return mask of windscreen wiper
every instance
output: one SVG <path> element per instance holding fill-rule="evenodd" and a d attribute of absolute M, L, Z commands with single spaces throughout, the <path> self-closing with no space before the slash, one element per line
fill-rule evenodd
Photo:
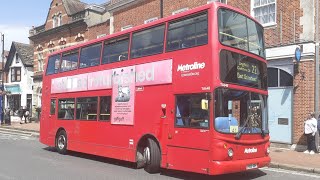
<path fill-rule="evenodd" d="M 248 123 L 250 118 L 249 117 L 251 116 L 248 116 L 244 124 L 242 129 L 235 135 L 235 139 L 238 140 L 240 139 L 243 132 L 243 129 L 247 127 L 244 126 L 247 126 Z"/>

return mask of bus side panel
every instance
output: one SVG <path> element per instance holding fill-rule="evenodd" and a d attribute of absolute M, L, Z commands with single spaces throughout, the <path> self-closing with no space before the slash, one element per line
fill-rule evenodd
<path fill-rule="evenodd" d="M 168 153 L 167 158 L 169 163 L 167 167 L 170 169 L 180 170 L 193 172 L 200 173 L 207 173 L 209 166 L 210 151 L 201 150 L 185 148 L 183 147 L 168 147 Z M 188 157 L 190 158 L 185 158 Z"/>
<path fill-rule="evenodd" d="M 168 128 L 173 124 L 174 118 L 173 109 L 174 111 L 174 98 L 172 94 L 172 84 L 167 85 L 145 86 L 142 91 L 136 91 L 135 114 L 135 121 L 136 133 L 135 148 L 138 144 L 138 142 L 143 135 L 149 134 L 155 136 L 159 142 L 160 148 L 162 155 L 167 155 Z M 164 110 L 162 106 L 165 106 Z"/>
<path fill-rule="evenodd" d="M 78 142 L 73 141 L 68 143 L 69 148 L 67 149 L 74 151 L 100 156 L 105 157 L 117 159 L 127 161 L 134 162 L 135 160 L 135 150 L 133 149 L 117 147 L 101 145 L 97 144 Z"/>

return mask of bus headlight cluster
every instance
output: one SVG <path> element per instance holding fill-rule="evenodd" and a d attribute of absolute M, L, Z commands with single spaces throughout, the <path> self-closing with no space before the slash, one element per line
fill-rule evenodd
<path fill-rule="evenodd" d="M 233 149 L 229 148 L 228 151 L 228 155 L 229 157 L 233 157 L 234 154 Z"/>
<path fill-rule="evenodd" d="M 270 154 L 270 146 L 268 146 L 266 150 L 266 153 L 267 155 Z"/>

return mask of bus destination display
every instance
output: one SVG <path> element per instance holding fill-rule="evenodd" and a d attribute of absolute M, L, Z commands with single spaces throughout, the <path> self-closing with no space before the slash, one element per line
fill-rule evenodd
<path fill-rule="evenodd" d="M 238 81 L 243 81 L 255 84 L 258 83 L 258 66 L 256 64 L 246 61 L 241 61 L 237 66 L 237 75 Z"/>

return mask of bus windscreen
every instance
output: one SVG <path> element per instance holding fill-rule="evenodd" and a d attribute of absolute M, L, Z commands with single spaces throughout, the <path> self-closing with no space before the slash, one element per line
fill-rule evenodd
<path fill-rule="evenodd" d="M 262 89 L 267 89 L 267 69 L 266 64 L 253 58 L 236 53 L 224 50 L 222 50 L 220 54 L 220 78 L 223 82 L 236 84 L 246 86 Z"/>

